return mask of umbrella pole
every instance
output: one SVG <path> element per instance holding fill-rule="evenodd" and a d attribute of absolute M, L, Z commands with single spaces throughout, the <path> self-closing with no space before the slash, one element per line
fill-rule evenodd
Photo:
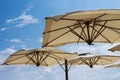
<path fill-rule="evenodd" d="M 66 80 L 68 80 L 68 68 L 67 59 L 65 59 L 65 74 Z"/>

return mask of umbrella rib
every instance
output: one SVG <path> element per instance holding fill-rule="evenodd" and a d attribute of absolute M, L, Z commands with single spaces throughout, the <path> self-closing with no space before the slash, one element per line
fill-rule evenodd
<path fill-rule="evenodd" d="M 68 72 L 72 66 L 72 65 L 71 63 L 68 69 Z"/>
<path fill-rule="evenodd" d="M 64 19 L 64 17 L 66 20 L 67 18 L 65 18 L 65 17 L 72 14 L 80 12 L 78 11 L 76 12 L 66 13 L 68 14 L 64 15 L 57 20 L 55 18 L 51 18 L 56 21 Z M 46 20 L 48 18 L 49 19 L 47 16 Z"/>
<path fill-rule="evenodd" d="M 95 63 L 95 58 L 94 57 L 89 59 L 89 65 L 91 69 Z"/>
<path fill-rule="evenodd" d="M 80 35 L 84 37 L 84 40 L 87 40 L 87 36 L 84 30 L 85 29 L 85 25 Z"/>
<path fill-rule="evenodd" d="M 32 57 L 31 57 L 28 55 L 24 56 L 26 57 L 34 63 L 36 64 L 35 60 L 33 59 L 32 59 L 35 55 L 34 53 Z"/>
<path fill-rule="evenodd" d="M 96 61 L 96 57 L 91 59 L 92 60 L 91 64 L 92 62 L 92 65 L 96 64 L 97 60 Z"/>
<path fill-rule="evenodd" d="M 100 24 L 96 24 L 94 25 L 102 26 L 106 28 L 118 30 L 120 30 L 120 28 L 114 28 L 109 26 L 105 26 L 104 24 L 104 26 Z"/>
<path fill-rule="evenodd" d="M 113 29 L 110 29 L 113 31 L 119 34 L 120 34 L 120 32 Z"/>
<path fill-rule="evenodd" d="M 28 59 L 29 60 L 25 63 L 28 64 L 31 59 L 27 57 Z M 36 55 L 34 54 L 33 54 L 32 58 Z M 25 55 L 25 57 L 27 56 L 29 55 Z M 35 63 L 34 60 L 33 63 Z"/>
<path fill-rule="evenodd" d="M 34 53 L 36 54 L 35 57 L 36 63 L 39 64 L 39 62 L 42 58 L 41 59 L 41 54 L 39 59 L 39 53 Z"/>
<path fill-rule="evenodd" d="M 108 22 L 106 21 L 103 25 L 102 27 L 101 25 L 101 28 L 97 31 L 95 32 L 97 32 L 93 39 L 93 40 L 97 38 L 99 35 L 100 34 L 107 28 L 103 27 L 104 25 Z"/>
<path fill-rule="evenodd" d="M 32 60 L 33 63 L 37 64 L 33 58 L 35 55 L 35 60 L 36 58 L 36 52 L 35 54 L 36 50 L 35 48 L 31 53 L 27 54 L 26 57 L 31 60 Z M 28 55 L 33 54 L 33 56 L 31 57 Z"/>
<path fill-rule="evenodd" d="M 40 60 L 38 62 L 40 66 L 43 61 L 47 67 L 49 65 L 46 63 L 45 59 L 44 60 L 42 60 L 43 55 L 46 54 L 45 53 L 41 51 L 41 54 L 39 54 L 40 55 Z M 48 55 L 46 55 L 46 58 L 48 57 Z M 41 54 L 44 54 L 41 56 Z M 41 61 L 42 60 L 42 61 Z"/>
<path fill-rule="evenodd" d="M 102 27 L 96 34 L 93 39 L 94 40 L 100 35 L 98 34 L 102 34 L 102 32 L 107 28 Z M 109 40 L 109 42 L 110 42 L 110 41 Z"/>
<path fill-rule="evenodd" d="M 95 20 L 93 23 L 93 26 L 89 26 L 92 28 L 91 37 L 92 40 L 96 32 L 94 29 L 95 25 Z"/>
<path fill-rule="evenodd" d="M 40 60 L 37 62 L 41 61 L 44 54 L 44 52 L 42 50 L 40 55 L 39 53 L 40 57 Z M 41 56 L 41 54 L 42 54 L 42 55 Z"/>
<path fill-rule="evenodd" d="M 120 34 L 120 32 L 119 32 L 114 29 L 108 28 L 115 32 L 119 34 Z"/>
<path fill-rule="evenodd" d="M 96 57 L 92 57 L 94 58 L 91 58 L 91 62 L 89 62 L 93 65 L 94 65 Z"/>
<path fill-rule="evenodd" d="M 90 57 L 89 64 L 91 68 L 94 64 L 93 63 L 93 58 L 91 58 Z"/>
<path fill-rule="evenodd" d="M 86 41 L 87 40 L 87 38 L 85 38 L 84 34 L 82 34 L 82 31 L 80 35 L 81 35 L 81 37 L 83 37 L 83 39 L 81 40 Z M 80 41 L 81 38 L 79 37 L 78 41 L 77 41 L 77 44 Z M 84 40 L 83 39 L 84 39 Z"/>
<path fill-rule="evenodd" d="M 64 68 L 57 59 L 55 59 L 56 61 L 65 72 L 65 70 Z"/>
<path fill-rule="evenodd" d="M 76 19 L 70 19 L 66 18 L 62 18 L 59 20 L 64 20 L 75 21 L 82 21 L 84 20 Z"/>
<path fill-rule="evenodd" d="M 68 27 L 73 34 L 77 36 L 83 40 L 85 39 L 83 38 L 79 35 L 79 34 L 69 27 Z"/>
<path fill-rule="evenodd" d="M 89 63 L 85 60 L 82 58 L 80 60 L 89 66 Z"/>
<path fill-rule="evenodd" d="M 9 56 L 16 56 L 23 55 L 25 54 L 12 54 Z"/>
<path fill-rule="evenodd" d="M 40 60 L 39 64 L 42 64 L 43 60 L 46 64 L 45 58 L 46 60 L 47 58 L 49 55 L 49 54 L 47 55 L 43 58 Z M 43 53 L 43 55 L 44 55 L 44 54 Z"/>
<path fill-rule="evenodd" d="M 94 61 L 96 61 L 92 64 L 97 64 L 97 62 L 100 58 L 101 57 L 97 57 L 97 59 L 96 57 Z"/>
<path fill-rule="evenodd" d="M 55 59 L 59 58 L 61 60 L 62 58 L 56 55 L 54 55 L 52 53 L 48 56 Z M 48 54 L 44 54 L 44 55 L 48 55 Z M 50 55 L 53 55 L 53 56 L 50 56 Z M 55 57 L 54 56 L 55 56 Z M 56 57 L 57 57 L 57 58 Z"/>
<path fill-rule="evenodd" d="M 110 21 L 116 21 L 120 20 L 120 19 L 110 19 L 106 20 L 98 20 L 95 22 L 99 22 Z"/>
<path fill-rule="evenodd" d="M 48 45 L 50 43 L 54 41 L 64 35 L 72 31 L 70 30 L 66 32 L 55 38 L 50 41 L 41 47 L 44 47 Z M 77 28 L 78 27 L 74 27 L 73 29 Z"/>
<path fill-rule="evenodd" d="M 110 29 L 115 32 L 119 34 L 120 34 L 120 32 L 113 30 L 115 29 L 120 30 L 120 29 L 116 28 L 113 28 L 108 26 L 97 24 L 95 24 L 109 29 Z M 108 42 L 113 43 L 111 41 Z M 96 31 L 97 31 L 97 30 L 96 29 Z M 107 38 L 106 37 L 106 39 L 107 39 Z"/>
<path fill-rule="evenodd" d="M 102 59 L 110 61 L 112 61 L 112 60 L 105 58 L 100 58 Z"/>
<path fill-rule="evenodd" d="M 42 33 L 44 34 L 56 31 L 64 29 L 70 27 L 78 25 L 78 23 L 68 26 L 57 29 L 52 30 Z"/>
<path fill-rule="evenodd" d="M 91 21 L 99 19 L 101 17 L 105 16 L 107 14 L 105 13 L 103 14 L 102 14 L 99 16 L 91 20 Z"/>
<path fill-rule="evenodd" d="M 109 42 L 112 43 L 111 41 L 107 39 L 104 35 L 101 34 L 103 33 L 99 33 L 101 36 Z M 94 30 L 97 32 L 97 30 L 95 28 Z M 96 39 L 95 37 L 94 40 Z"/>
<path fill-rule="evenodd" d="M 90 25 L 87 25 L 85 24 L 87 28 L 87 30 L 88 40 L 90 40 L 90 28 L 89 30 L 90 26 L 89 28 Z"/>
<path fill-rule="evenodd" d="M 81 36 L 83 32 L 84 34 L 84 36 L 83 36 L 85 39 L 86 41 L 87 37 L 87 36 L 84 30 L 85 28 L 85 26 L 82 26 L 81 23 L 79 23 L 82 30 L 81 34 Z"/>
<path fill-rule="evenodd" d="M 85 21 L 81 19 L 73 19 L 63 18 L 64 17 L 60 18 L 60 20 L 64 20 L 77 21 Z M 101 15 L 91 20 L 94 20 L 99 18 L 107 14 L 105 13 Z"/>
<path fill-rule="evenodd" d="M 103 26 L 101 26 L 100 30 L 98 32 L 95 37 L 96 39 L 99 35 L 100 34 L 107 28 L 103 27 L 104 26 L 105 26 L 107 22 L 106 20 L 105 23 L 104 22 Z"/>
<path fill-rule="evenodd" d="M 47 67 L 49 66 L 46 61 L 43 61 Z"/>
<path fill-rule="evenodd" d="M 49 66 L 45 60 L 43 60 L 40 64 L 41 66 L 41 63 L 46 63 L 44 64 L 48 67 Z"/>

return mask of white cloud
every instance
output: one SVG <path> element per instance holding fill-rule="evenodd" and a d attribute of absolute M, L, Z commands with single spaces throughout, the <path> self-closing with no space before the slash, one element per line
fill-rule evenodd
<path fill-rule="evenodd" d="M 33 17 L 32 15 L 29 15 L 25 13 L 24 13 L 19 16 L 15 18 L 6 20 L 6 23 L 16 23 L 16 27 L 24 27 L 26 25 L 30 24 L 34 24 L 38 23 L 38 19 Z"/>
<path fill-rule="evenodd" d="M 0 64 L 2 64 L 5 59 L 11 54 L 15 52 L 17 50 L 10 48 L 5 48 L 7 49 L 0 50 Z M 0 67 L 0 69 L 1 69 L 1 68 Z"/>
<path fill-rule="evenodd" d="M 24 40 L 30 41 L 32 39 L 26 39 Z"/>
<path fill-rule="evenodd" d="M 27 13 L 27 12 L 31 11 L 32 8 L 34 8 L 34 5 L 29 5 L 23 12 L 23 13 Z"/>
<path fill-rule="evenodd" d="M 21 46 L 22 49 L 26 49 L 27 46 L 23 43 Z"/>
<path fill-rule="evenodd" d="M 74 67 L 74 69 L 71 69 L 69 72 L 69 78 L 72 80 L 80 80 L 78 79 L 85 80 L 117 80 L 115 79 L 119 77 L 117 76 L 120 76 L 119 71 L 113 71 L 114 69 L 109 70 L 111 69 L 104 69 L 103 66 L 97 66 L 93 68 L 90 68 L 86 66 L 81 66 L 81 65 L 77 68 Z"/>
<path fill-rule="evenodd" d="M 45 70 L 46 72 L 51 73 L 51 69 L 50 68 L 46 68 Z"/>
<path fill-rule="evenodd" d="M 27 46 L 26 47 L 25 42 L 20 39 L 15 38 L 13 39 L 6 39 L 6 41 L 12 43 L 11 48 L 26 48 Z M 29 40 L 29 39 L 28 38 L 28 40 Z"/>
<path fill-rule="evenodd" d="M 43 38 L 39 38 L 38 40 L 41 44 L 43 42 Z"/>
<path fill-rule="evenodd" d="M 10 28 L 8 28 L 8 27 L 4 27 L 0 29 L 0 31 L 4 31 Z"/>
<path fill-rule="evenodd" d="M 10 54 L 16 51 L 15 49 L 9 48 L 5 48 L 7 49 L 0 50 L 0 53 L 3 54 Z"/>
<path fill-rule="evenodd" d="M 84 45 L 82 44 L 83 45 L 79 44 L 81 45 L 77 44 L 73 44 L 71 45 L 67 45 L 62 47 L 62 49 L 66 50 L 64 51 L 73 52 L 78 52 L 79 54 L 84 53 L 88 53 L 88 52 L 92 53 L 96 53 L 96 48 L 93 46 Z"/>
<path fill-rule="evenodd" d="M 14 43 L 21 43 L 23 42 L 19 39 L 12 39 L 10 40 L 6 39 L 6 41 Z"/>
<path fill-rule="evenodd" d="M 84 53 L 88 53 L 88 52 L 92 53 L 103 54 L 107 55 L 108 54 L 116 55 L 120 55 L 119 52 L 114 52 L 114 53 L 110 51 L 107 50 L 112 47 L 114 44 L 113 45 L 111 44 L 106 44 L 108 43 L 104 44 L 96 44 L 92 46 L 87 45 L 84 43 L 82 44 L 73 44 L 67 45 L 60 47 L 62 49 L 69 52 L 78 52 L 79 54 Z"/>

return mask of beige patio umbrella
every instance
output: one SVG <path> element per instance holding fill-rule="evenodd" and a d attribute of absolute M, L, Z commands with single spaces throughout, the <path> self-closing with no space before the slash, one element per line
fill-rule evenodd
<path fill-rule="evenodd" d="M 46 17 L 46 26 L 43 35 L 43 47 L 48 46 L 58 46 L 63 45 L 68 43 L 81 42 L 86 42 L 90 45 L 91 45 L 93 41 L 98 42 L 113 43 L 111 42 L 119 41 L 120 37 L 120 10 L 118 9 L 102 9 L 100 10 L 91 10 L 81 11 L 71 12 L 55 16 Z"/>
<path fill-rule="evenodd" d="M 50 47 L 44 47 L 44 48 L 28 49 L 29 50 L 22 49 L 17 51 L 9 56 L 6 60 L 2 65 L 6 65 L 21 64 L 29 64 L 39 66 L 52 66 L 56 64 L 60 64 L 60 62 L 65 61 L 66 65 L 65 63 L 65 68 L 66 80 L 68 80 L 68 70 L 67 59 L 72 58 L 78 56 L 78 54 L 76 53 L 72 53 L 66 52 L 62 50 L 56 48 Z"/>
<path fill-rule="evenodd" d="M 120 44 L 118 45 L 113 47 L 109 49 L 109 50 L 113 52 L 116 51 L 120 51 Z"/>
<path fill-rule="evenodd" d="M 62 50 L 55 48 L 49 47 L 45 47 L 43 48 L 29 49 L 28 50 L 22 49 L 17 51 L 9 56 L 3 64 L 3 65 L 7 65 L 20 64 L 30 64 L 38 66 L 51 66 L 56 64 L 61 61 L 64 61 L 65 59 L 77 56 L 77 53 L 71 53 L 71 54 Z"/>
<path fill-rule="evenodd" d="M 93 68 L 94 65 L 105 65 L 113 63 L 119 60 L 120 60 L 120 56 L 110 55 L 105 55 L 91 54 L 86 54 L 84 55 L 79 55 L 79 57 L 69 60 L 68 59 L 68 64 L 79 65 L 85 65 L 85 64 L 89 66 L 91 68 Z"/>
<path fill-rule="evenodd" d="M 109 68 L 120 67 L 120 64 L 115 64 L 107 66 L 104 68 Z"/>

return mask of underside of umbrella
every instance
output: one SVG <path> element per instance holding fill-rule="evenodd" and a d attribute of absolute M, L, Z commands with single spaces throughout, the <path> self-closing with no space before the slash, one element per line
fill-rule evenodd
<path fill-rule="evenodd" d="M 56 64 L 60 61 L 65 61 L 63 60 L 68 58 L 77 56 L 77 54 L 75 53 L 70 54 L 70 53 L 64 51 L 54 48 L 36 48 L 38 49 L 23 50 L 19 50 L 16 52 L 10 55 L 7 60 L 2 64 L 4 65 L 19 64 L 32 64 L 38 66 L 51 66 Z"/>
<path fill-rule="evenodd" d="M 115 51 L 120 51 L 120 44 L 116 46 L 109 49 L 109 50 L 114 52 Z"/>
<path fill-rule="evenodd" d="M 120 60 L 120 56 L 104 55 L 95 55 L 91 54 L 93 55 L 89 54 L 91 55 L 79 56 L 79 57 L 68 61 L 68 64 L 79 65 L 85 65 L 85 64 L 89 66 L 91 68 L 93 68 L 94 65 L 104 65 L 113 63 L 118 60 Z"/>
<path fill-rule="evenodd" d="M 109 10 L 104 9 L 106 10 L 100 10 L 82 11 L 72 12 L 61 15 L 50 17 L 46 17 L 46 27 L 43 34 L 44 34 L 43 39 L 43 47 L 46 46 L 57 46 L 69 43 L 80 42 L 86 42 L 90 45 L 91 45 L 93 41 L 98 42 L 103 42 L 112 43 L 116 41 L 120 41 L 120 10 L 108 9 Z"/>
<path fill-rule="evenodd" d="M 120 67 L 120 64 L 115 64 L 107 66 L 104 68 L 109 68 Z"/>

